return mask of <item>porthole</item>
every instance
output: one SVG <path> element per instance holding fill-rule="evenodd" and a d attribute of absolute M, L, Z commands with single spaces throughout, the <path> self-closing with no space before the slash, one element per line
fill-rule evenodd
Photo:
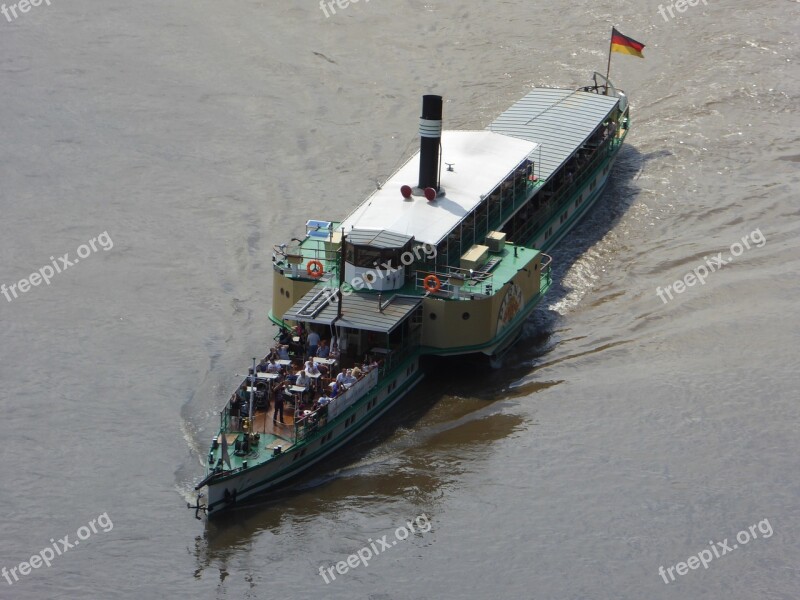
<path fill-rule="evenodd" d="M 470 313 L 468 312 L 464 312 L 462 315 L 462 319 L 464 320 L 468 320 L 470 317 Z"/>
<path fill-rule="evenodd" d="M 436 320 L 437 316 L 435 313 L 430 313 L 429 316 L 430 320 Z"/>
<path fill-rule="evenodd" d="M 280 290 L 280 295 L 284 295 L 284 288 L 281 287 Z"/>

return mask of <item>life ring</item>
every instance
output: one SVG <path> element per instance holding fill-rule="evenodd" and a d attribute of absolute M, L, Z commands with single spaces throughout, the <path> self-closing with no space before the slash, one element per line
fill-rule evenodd
<path fill-rule="evenodd" d="M 313 259 L 307 263 L 307 272 L 309 276 L 316 279 L 321 277 L 324 273 L 324 266 L 319 260 Z"/>
<path fill-rule="evenodd" d="M 425 290 L 431 293 L 436 293 L 441 287 L 441 282 L 437 276 L 432 273 L 424 278 L 423 282 L 423 286 Z"/>

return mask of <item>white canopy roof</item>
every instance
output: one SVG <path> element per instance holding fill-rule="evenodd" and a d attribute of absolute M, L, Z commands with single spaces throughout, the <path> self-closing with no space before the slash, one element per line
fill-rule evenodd
<path fill-rule="evenodd" d="M 417 186 L 419 173 L 419 151 L 414 155 L 378 190 L 369 197 L 342 222 L 346 235 L 351 229 L 385 230 L 412 236 L 419 242 L 437 244 L 467 215 L 480 204 L 482 195 L 487 195 L 522 163 L 538 147 L 536 143 L 488 131 L 443 131 L 442 136 L 442 158 L 441 185 L 446 194 L 429 203 L 424 197 L 413 196 L 407 200 L 402 197 L 400 190 L 402 185 Z M 453 171 L 447 171 L 447 163 L 453 163 Z"/>

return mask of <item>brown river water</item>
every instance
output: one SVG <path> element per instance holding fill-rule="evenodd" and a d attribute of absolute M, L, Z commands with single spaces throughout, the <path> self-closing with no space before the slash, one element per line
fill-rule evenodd
<path fill-rule="evenodd" d="M 0 284 L 9 286 L 55 262 L 51 280 L 0 301 L 0 524 L 0 599 L 84 598 L 645 599 L 797 599 L 800 593 L 800 440 L 798 124 L 800 3 L 706 0 L 677 7 L 628 0 L 576 2 L 369 0 L 323 11 L 316 0 L 274 2 L 54 0 L 33 5 L 17 0 L 0 24 Z M 186 510 L 221 408 L 252 356 L 262 354 L 275 330 L 269 323 L 272 245 L 302 233 L 306 218 L 342 218 L 415 148 L 421 94 L 443 94 L 446 127 L 481 129 L 534 85 L 576 88 L 605 67 L 611 26 L 646 44 L 644 60 L 615 53 L 610 76 L 632 101 L 632 128 L 603 197 L 593 211 L 553 253 L 557 282 L 527 324 L 522 340 L 497 368 L 469 359 L 435 364 L 428 378 L 371 432 L 277 499 L 261 499 L 209 524 Z M 689 287 L 674 286 L 721 254 L 726 263 Z"/>

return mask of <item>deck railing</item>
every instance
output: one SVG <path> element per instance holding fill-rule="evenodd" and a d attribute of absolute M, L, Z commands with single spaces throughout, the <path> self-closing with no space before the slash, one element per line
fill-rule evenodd
<path fill-rule="evenodd" d="M 419 270 L 415 272 L 415 289 L 423 293 L 428 291 L 425 287 L 425 279 L 432 275 L 438 279 L 440 286 L 436 293 L 444 294 L 453 297 L 457 286 L 449 282 L 452 277 L 463 279 L 464 285 L 460 287 L 459 293 L 462 297 L 476 294 L 491 295 L 494 288 L 494 277 L 492 271 L 486 272 L 455 267 L 448 267 L 446 271 L 425 271 Z"/>

